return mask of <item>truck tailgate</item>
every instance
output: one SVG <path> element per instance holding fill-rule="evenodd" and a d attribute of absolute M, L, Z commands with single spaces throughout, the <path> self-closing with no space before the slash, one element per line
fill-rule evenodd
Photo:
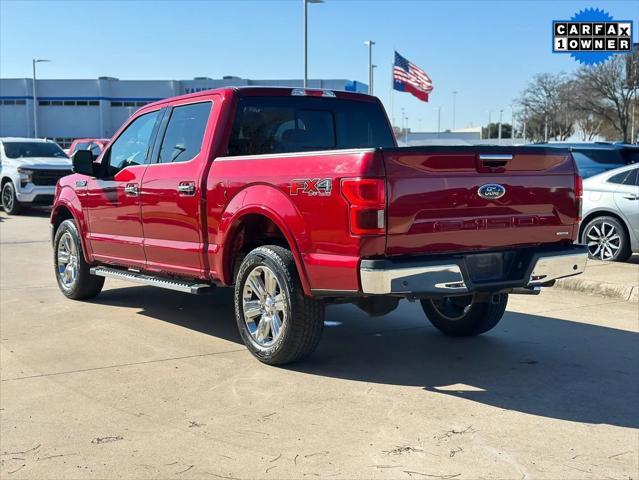
<path fill-rule="evenodd" d="M 426 146 L 388 149 L 381 150 L 386 168 L 388 195 L 386 255 L 391 255 L 503 249 L 515 246 L 569 242 L 575 238 L 579 213 L 579 201 L 575 195 L 576 169 L 569 150 L 534 147 L 454 147 Z M 480 188 L 495 183 L 495 188 Z"/>

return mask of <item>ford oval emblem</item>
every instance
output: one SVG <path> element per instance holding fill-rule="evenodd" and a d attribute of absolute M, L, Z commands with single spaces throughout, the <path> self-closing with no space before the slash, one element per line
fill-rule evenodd
<path fill-rule="evenodd" d="M 506 191 L 505 187 L 499 184 L 486 184 L 479 187 L 477 193 L 480 197 L 489 200 L 493 200 L 501 198 L 505 195 Z"/>

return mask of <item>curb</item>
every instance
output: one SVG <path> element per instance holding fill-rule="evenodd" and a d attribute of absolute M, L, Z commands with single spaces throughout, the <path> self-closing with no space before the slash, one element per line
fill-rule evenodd
<path fill-rule="evenodd" d="M 639 303 L 639 285 L 623 285 L 612 283 L 588 280 L 572 277 L 557 280 L 555 286 L 562 289 L 598 295 L 611 298 L 615 298 L 634 303 Z"/>

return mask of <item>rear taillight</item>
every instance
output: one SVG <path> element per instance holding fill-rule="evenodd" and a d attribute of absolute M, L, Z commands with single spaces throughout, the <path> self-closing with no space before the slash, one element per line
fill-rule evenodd
<path fill-rule="evenodd" d="M 341 180 L 341 189 L 342 193 L 349 205 L 350 230 L 353 235 L 364 235 L 385 234 L 385 206 L 386 200 L 385 183 L 384 179 L 376 178 L 346 178 Z"/>
<path fill-rule="evenodd" d="M 579 223 L 581 221 L 582 211 L 583 189 L 583 178 L 579 175 L 575 175 L 575 193 L 577 205 L 577 215 L 576 223 Z"/>

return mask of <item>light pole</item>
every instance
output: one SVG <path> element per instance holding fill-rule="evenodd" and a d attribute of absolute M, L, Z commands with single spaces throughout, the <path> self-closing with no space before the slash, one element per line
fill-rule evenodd
<path fill-rule="evenodd" d="M 514 113 L 514 105 L 512 102 L 510 106 L 511 108 L 511 144 L 515 145 L 514 144 L 515 140 L 514 141 L 515 136 L 515 132 Z"/>
<path fill-rule="evenodd" d="M 378 67 L 376 66 L 378 65 L 372 64 L 372 72 L 370 80 L 370 89 L 371 95 L 373 95 L 373 91 L 374 73 L 374 69 Z"/>
<path fill-rule="evenodd" d="M 453 132 L 455 130 L 456 112 L 456 98 L 458 91 L 454 91 L 452 92 L 453 96 L 453 101 L 452 124 L 452 128 Z"/>
<path fill-rule="evenodd" d="M 406 115 L 405 120 L 405 144 L 408 145 L 408 118 Z"/>
<path fill-rule="evenodd" d="M 36 85 L 36 63 L 50 62 L 50 60 L 44 59 L 32 59 L 33 74 L 32 83 L 33 108 L 33 116 L 34 134 L 34 138 L 38 138 L 37 106 Z"/>
<path fill-rule="evenodd" d="M 437 135 L 438 139 L 440 137 L 441 125 L 441 115 L 442 105 L 438 106 L 438 112 Z"/>
<path fill-rule="evenodd" d="M 502 138 L 502 125 L 503 109 L 500 109 L 499 112 L 499 116 L 498 135 L 498 139 L 501 140 Z"/>
<path fill-rule="evenodd" d="M 368 46 L 368 69 L 369 83 L 368 94 L 373 96 L 373 73 L 372 52 L 372 48 L 375 42 L 370 40 L 364 42 L 364 44 Z"/>
<path fill-rule="evenodd" d="M 323 0 L 303 0 L 304 24 L 304 74 L 303 87 L 307 89 L 308 79 L 308 3 L 323 3 Z"/>
<path fill-rule="evenodd" d="M 490 139 L 491 137 L 491 130 L 492 114 L 492 110 L 487 110 L 488 115 L 487 134 L 487 138 Z"/>

